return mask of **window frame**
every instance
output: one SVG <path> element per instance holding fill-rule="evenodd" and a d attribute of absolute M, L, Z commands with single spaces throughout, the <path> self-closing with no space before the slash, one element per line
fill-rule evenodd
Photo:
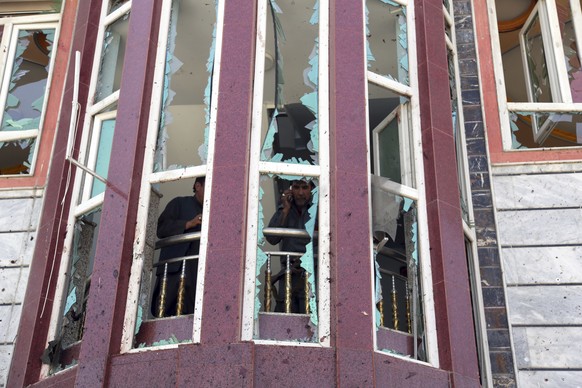
<path fill-rule="evenodd" d="M 417 203 L 418 249 L 419 255 L 418 266 L 420 274 L 418 278 L 420 287 L 422 291 L 423 322 L 426 335 L 426 351 L 427 361 L 416 360 L 406 356 L 390 353 L 394 357 L 401 358 L 407 361 L 439 367 L 438 345 L 436 329 L 432 276 L 429 246 L 428 224 L 424 178 L 424 170 L 422 152 L 420 113 L 417 67 L 409 64 L 417 64 L 416 49 L 416 34 L 414 6 L 414 2 L 406 0 L 391 0 L 406 8 L 406 16 L 408 51 L 408 72 L 409 82 L 408 86 L 397 81 L 368 70 L 368 59 L 365 52 L 365 72 L 366 76 L 365 89 L 365 108 L 367 113 L 369 108 L 368 87 L 370 83 L 409 99 L 409 110 L 410 132 L 406 135 L 411 148 L 409 155 L 413 158 L 411 164 L 416 183 L 414 187 L 382 179 L 381 189 L 395 195 L 413 199 Z M 370 258 L 371 284 L 371 294 L 372 311 L 376 312 L 375 299 L 375 262 L 373 254 Z M 381 179 L 372 173 L 368 165 L 368 192 L 371 193 L 374 181 Z M 378 327 L 373 330 L 374 351 L 383 354 L 386 352 L 378 348 Z M 370 130 L 369 115 L 366 113 L 366 133 L 368 148 L 373 146 L 369 135 Z M 371 195 L 368 195 L 368 205 L 370 213 L 370 230 L 372 230 L 373 212 Z M 367 47 L 367 39 L 366 22 L 364 21 L 364 30 L 362 34 L 364 41 L 364 47 Z M 370 235 L 370 252 L 374 252 L 373 240 Z M 366 16 L 366 1 L 362 1 L 362 5 L 364 9 L 363 15 Z"/>
<path fill-rule="evenodd" d="M 330 275 L 330 220 L 329 183 L 330 185 L 329 149 L 329 0 L 319 0 L 318 47 L 318 113 L 317 117 L 319 133 L 318 165 L 309 165 L 261 161 L 262 125 L 264 107 L 263 88 L 265 77 L 265 67 L 266 41 L 269 0 L 258 0 L 257 9 L 255 63 L 252 110 L 251 141 L 249 168 L 248 203 L 247 215 L 248 219 L 246 234 L 247 238 L 243 293 L 243 309 L 241 339 L 259 344 L 275 344 L 281 346 L 299 346 L 330 347 L 331 322 L 330 289 L 329 282 L 317 281 L 317 303 L 318 329 L 317 342 L 270 340 L 255 338 L 255 300 L 257 259 L 260 176 L 264 174 L 278 174 L 319 178 L 318 211 L 318 246 L 319 250 L 317 279 L 327 279 Z"/>
<path fill-rule="evenodd" d="M 13 141 L 24 139 L 35 138 L 35 143 L 29 173 L 25 174 L 8 174 L 0 175 L 0 178 L 16 178 L 31 177 L 35 175 L 37 161 L 43 130 L 46 113 L 46 108 L 48 103 L 57 52 L 60 27 L 61 13 L 55 13 L 53 14 L 40 15 L 12 16 L 4 18 L 0 18 L 0 23 L 3 27 L 3 32 L 0 41 L 0 106 L 2 109 L 0 112 L 0 123 L 2 122 L 8 95 L 8 87 L 11 77 L 11 71 L 14 65 L 14 59 L 18 38 L 18 34 L 19 30 L 54 28 L 54 38 L 46 83 L 42 108 L 38 129 L 15 131 L 0 131 L 0 142 Z"/>
<path fill-rule="evenodd" d="M 138 207 L 135 236 L 133 244 L 133 262 L 131 267 L 122 334 L 120 353 L 139 353 L 152 347 L 138 348 L 133 346 L 137 321 L 142 274 L 145 264 L 146 233 L 148 221 L 148 216 L 152 187 L 155 184 L 205 176 L 205 190 L 202 218 L 209 221 L 212 192 L 212 180 L 217 111 L 216 104 L 218 100 L 225 0 L 217 0 L 216 27 L 216 36 L 214 42 L 214 60 L 210 101 L 210 118 L 208 134 L 207 159 L 205 164 L 154 172 L 155 153 L 157 145 L 161 111 L 163 100 L 164 77 L 173 0 L 163 0 L 161 8 L 158 41 L 153 79 L 151 105 L 146 143 L 140 192 L 139 203 L 146 205 Z M 209 222 L 203 222 L 201 226 L 195 305 L 192 332 L 192 343 L 200 343 L 204 294 L 204 284 L 207 255 L 207 243 L 209 231 Z M 155 346 L 155 350 L 176 348 L 178 344 Z"/>

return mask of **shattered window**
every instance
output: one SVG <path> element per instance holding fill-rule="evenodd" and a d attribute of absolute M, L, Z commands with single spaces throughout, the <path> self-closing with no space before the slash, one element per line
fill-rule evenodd
<path fill-rule="evenodd" d="M 87 302 L 91 283 L 91 277 L 102 208 L 99 207 L 75 218 L 73 232 L 71 257 L 65 281 L 62 310 L 60 314 L 55 337 L 49 344 L 43 355 L 43 363 L 48 364 L 50 368 L 50 374 L 55 373 L 67 367 L 75 364 L 78 358 L 80 341 L 82 341 Z"/>
<path fill-rule="evenodd" d="M 420 240 L 423 229 L 419 226 L 421 215 L 425 212 L 417 189 L 422 178 L 417 161 L 421 150 L 418 145 L 419 131 L 418 113 L 413 114 L 413 94 L 408 66 L 408 43 L 410 32 L 407 28 L 411 22 L 407 9 L 400 1 L 382 0 L 367 0 L 366 5 L 368 88 L 368 110 L 371 187 L 371 209 L 373 253 L 375 282 L 376 324 L 377 350 L 425 361 L 428 359 L 425 332 L 425 316 L 423 298 L 427 291 L 423 286 L 421 269 L 428 257 L 421 249 Z"/>
<path fill-rule="evenodd" d="M 109 4 L 108 8 L 109 10 L 108 12 L 109 14 L 115 11 L 125 4 L 129 2 L 131 0 L 109 0 Z"/>
<path fill-rule="evenodd" d="M 154 98 L 152 102 L 152 118 L 148 136 L 148 149 L 153 151 L 146 156 L 141 200 L 144 204 L 138 213 L 138 224 L 134 253 L 139 262 L 134 265 L 134 274 L 131 283 L 137 285 L 129 293 L 129 298 L 135 301 L 130 303 L 126 316 L 136 330 L 125 333 L 124 342 L 127 348 L 153 346 L 192 341 L 194 312 L 202 293 L 198 290 L 198 268 L 201 261 L 200 250 L 202 229 L 206 219 L 204 205 L 206 166 L 211 123 L 211 99 L 212 93 L 216 39 L 216 22 L 218 2 L 201 2 L 197 0 L 173 0 L 167 14 L 169 18 L 168 29 L 160 32 L 160 48 L 157 55 L 163 66 L 156 69 L 157 78 L 154 82 Z"/>
<path fill-rule="evenodd" d="M 0 97 L 0 103 L 3 108 L 1 112 L 0 137 L 0 174 L 4 175 L 21 174 L 31 174 L 37 142 L 41 129 L 54 40 L 55 28 L 51 27 L 34 29 L 28 28 L 24 29 L 17 26 L 12 29 L 11 35 L 3 36 L 3 41 L 8 53 Z"/>
<path fill-rule="evenodd" d="M 129 21 L 129 14 L 128 12 L 106 27 L 102 44 L 102 52 L 98 75 L 97 84 L 94 101 L 98 102 L 120 89 L 121 76 L 124 59 Z"/>
<path fill-rule="evenodd" d="M 327 146 L 327 139 L 320 136 L 327 131 L 322 126 L 319 114 L 323 108 L 320 96 L 321 74 L 319 69 L 328 66 L 321 64 L 320 50 L 326 50 L 327 42 L 321 41 L 320 11 L 327 10 L 327 2 L 310 1 L 298 2 L 287 0 L 264 0 L 261 5 L 266 11 L 258 17 L 258 35 L 266 37 L 263 44 L 258 38 L 257 51 L 264 60 L 257 63 L 255 86 L 262 93 L 256 93 L 254 101 L 252 159 L 251 184 L 249 211 L 249 244 L 247 250 L 248 268 L 245 297 L 244 339 L 304 342 L 328 342 L 329 322 L 321 303 L 327 299 L 328 284 L 319 282 L 319 278 L 328 271 L 326 242 L 320 238 L 319 226 L 327 198 L 323 191 L 327 190 L 323 166 L 328 164 L 327 157 L 322 161 L 322 152 Z"/>
<path fill-rule="evenodd" d="M 406 7 L 400 4 L 396 1 L 388 0 L 366 0 L 368 51 L 368 69 L 375 73 L 397 81 L 405 85 L 409 85 L 408 64 L 408 43 L 406 15 Z"/>
<path fill-rule="evenodd" d="M 579 15 L 580 9 L 580 1 L 563 1 L 550 0 L 536 4 L 528 18 L 519 31 L 500 31 L 499 36 L 508 109 L 504 124 L 507 129 L 504 135 L 505 148 L 519 149 L 557 147 L 572 147 L 582 144 L 582 115 L 582 70 L 579 57 L 582 29 L 582 19 Z M 550 108 L 543 104 L 552 104 L 556 108 Z"/>

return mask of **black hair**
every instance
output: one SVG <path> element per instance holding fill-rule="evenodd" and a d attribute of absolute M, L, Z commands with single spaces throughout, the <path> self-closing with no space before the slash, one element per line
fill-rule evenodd
<path fill-rule="evenodd" d="M 203 177 L 197 177 L 194 182 L 193 187 L 193 191 L 196 192 L 195 185 L 196 187 L 196 183 L 201 183 L 199 184 L 204 185 L 205 183 L 205 176 L 201 176 Z"/>

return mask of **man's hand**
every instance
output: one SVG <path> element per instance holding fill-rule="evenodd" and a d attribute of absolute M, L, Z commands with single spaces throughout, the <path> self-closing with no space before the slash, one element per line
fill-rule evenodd
<path fill-rule="evenodd" d="M 292 199 L 293 201 L 292 190 L 290 189 L 284 191 L 282 195 L 280 200 L 283 207 L 282 211 L 286 216 L 289 212 L 291 207 Z"/>
<path fill-rule="evenodd" d="M 185 229 L 186 230 L 188 230 L 196 227 L 202 224 L 202 215 L 201 213 L 197 215 L 192 219 L 186 222 Z"/>

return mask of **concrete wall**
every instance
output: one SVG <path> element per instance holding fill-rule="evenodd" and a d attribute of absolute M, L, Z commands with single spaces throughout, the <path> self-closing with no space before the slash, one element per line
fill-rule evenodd
<path fill-rule="evenodd" d="M 10 190 L 0 191 L 0 387 L 4 387 L 11 359 L 13 348 L 21 313 L 21 308 L 28 280 L 29 269 L 32 258 L 36 237 L 36 233 L 42 200 L 42 190 Z"/>
<path fill-rule="evenodd" d="M 507 299 L 510 325 L 513 339 L 519 386 L 570 387 L 582 386 L 582 358 L 579 353 L 582 346 L 582 175 L 582 163 L 561 163 L 555 164 L 493 167 L 494 202 L 497 210 L 498 229 Z"/>

